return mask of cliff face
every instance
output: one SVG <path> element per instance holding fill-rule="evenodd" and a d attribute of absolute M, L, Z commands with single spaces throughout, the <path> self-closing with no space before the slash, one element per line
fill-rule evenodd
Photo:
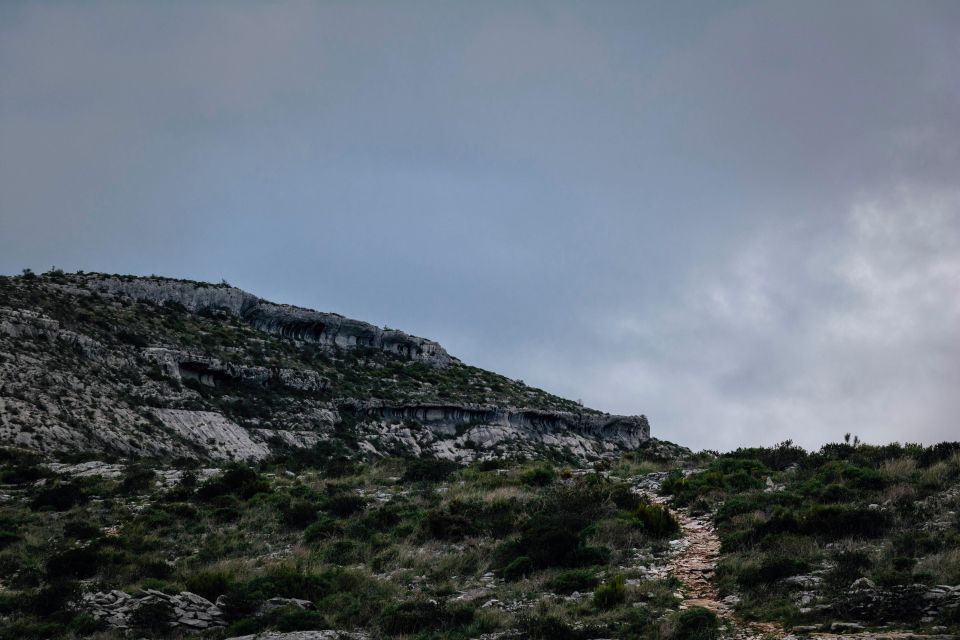
<path fill-rule="evenodd" d="M 115 276 L 47 274 L 36 278 L 0 278 L 0 446 L 27 447 L 53 456 L 83 452 L 124 456 L 185 457 L 211 460 L 260 459 L 290 447 L 313 447 L 326 442 L 352 455 L 428 455 L 463 460 L 501 456 L 552 454 L 594 459 L 639 446 L 649 439 L 650 426 L 644 416 L 610 416 L 490 372 L 464 365 L 435 342 L 337 315 L 272 303 L 236 288 L 164 279 Z"/>
<path fill-rule="evenodd" d="M 229 286 L 207 285 L 173 280 L 157 279 L 102 277 L 91 276 L 86 279 L 85 285 L 95 291 L 124 296 L 137 300 L 146 300 L 156 304 L 176 303 L 193 312 L 221 310 L 240 318 L 259 330 L 293 340 L 346 349 L 364 347 L 382 350 L 406 358 L 439 366 L 445 366 L 459 361 L 452 357 L 436 342 L 394 330 L 384 329 L 371 324 L 332 313 L 327 313 L 264 301 L 242 290 Z"/>

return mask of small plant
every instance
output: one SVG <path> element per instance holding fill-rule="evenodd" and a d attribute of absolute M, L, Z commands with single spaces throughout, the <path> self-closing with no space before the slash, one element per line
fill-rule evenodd
<path fill-rule="evenodd" d="M 719 637 L 719 622 L 717 616 L 710 610 L 699 607 L 694 607 L 680 612 L 676 619 L 673 636 L 674 640 L 714 640 Z"/>
<path fill-rule="evenodd" d="M 524 471 L 520 477 L 520 481 L 524 484 L 530 486 L 542 487 L 550 484 L 554 481 L 556 474 L 553 468 L 544 465 L 540 465 Z"/>
<path fill-rule="evenodd" d="M 625 602 L 626 598 L 626 587 L 625 576 L 622 574 L 617 574 L 596 588 L 593 594 L 593 603 L 598 609 L 605 610 L 613 608 Z"/>

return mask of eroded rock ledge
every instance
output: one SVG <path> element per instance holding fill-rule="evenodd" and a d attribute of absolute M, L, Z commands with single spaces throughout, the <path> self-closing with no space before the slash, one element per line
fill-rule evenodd
<path fill-rule="evenodd" d="M 177 380 L 192 379 L 208 386 L 215 386 L 224 381 L 238 382 L 263 386 L 272 383 L 297 390 L 311 392 L 321 391 L 329 387 L 329 381 L 315 371 L 306 369 L 274 368 L 259 366 L 250 366 L 227 363 L 207 355 L 166 348 L 153 347 L 143 349 L 143 355 L 159 365 L 165 374 Z"/>
<path fill-rule="evenodd" d="M 378 349 L 437 366 L 445 366 L 459 361 L 448 354 L 440 344 L 431 340 L 410 335 L 398 330 L 384 329 L 362 321 L 350 319 L 335 313 L 328 313 L 265 301 L 238 288 L 155 278 L 125 278 L 91 275 L 84 279 L 88 288 L 97 292 L 124 296 L 137 300 L 146 300 L 155 304 L 176 303 L 194 312 L 206 310 L 221 310 L 241 318 L 259 330 L 282 336 L 289 339 L 330 347 L 347 349 L 361 347 Z"/>

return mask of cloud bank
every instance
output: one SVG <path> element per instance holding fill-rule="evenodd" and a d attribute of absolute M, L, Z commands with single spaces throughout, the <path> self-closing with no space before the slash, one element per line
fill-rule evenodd
<path fill-rule="evenodd" d="M 646 413 L 656 435 L 695 447 L 723 448 L 791 439 L 812 447 L 850 431 L 869 441 L 956 439 L 960 381 L 960 72 L 960 13 L 955 2 L 739 3 L 423 3 L 6 3 L 0 10 L 0 272 L 59 267 L 228 280 L 265 297 L 348 314 L 437 339 L 461 358 L 613 412 Z"/>

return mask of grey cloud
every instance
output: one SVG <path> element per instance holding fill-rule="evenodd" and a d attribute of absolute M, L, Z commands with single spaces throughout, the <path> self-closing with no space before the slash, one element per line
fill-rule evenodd
<path fill-rule="evenodd" d="M 659 435 L 694 446 L 725 447 L 792 436 L 810 446 L 852 430 L 865 437 L 927 440 L 950 437 L 956 413 L 958 216 L 955 180 L 960 173 L 960 12 L 952 2 L 662 3 L 424 3 L 9 3 L 0 9 L 0 272 L 51 266 L 229 280 L 267 297 L 346 313 L 436 338 L 462 358 L 614 411 L 646 412 Z"/>

